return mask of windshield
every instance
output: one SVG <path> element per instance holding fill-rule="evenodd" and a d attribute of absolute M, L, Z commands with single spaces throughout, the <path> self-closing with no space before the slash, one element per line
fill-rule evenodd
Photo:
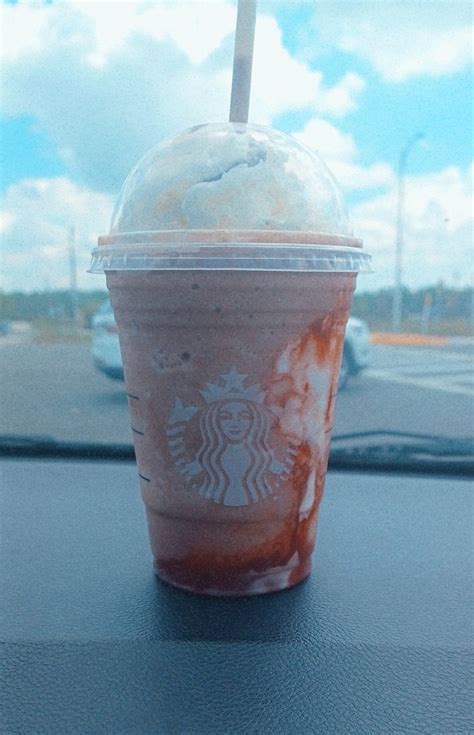
<path fill-rule="evenodd" d="M 355 235 L 372 256 L 373 273 L 359 275 L 343 348 L 333 435 L 350 436 L 345 445 L 363 432 L 401 432 L 451 438 L 472 438 L 474 421 L 473 331 L 474 325 L 474 271 L 472 245 L 471 5 L 466 2 L 259 2 L 249 120 L 287 132 L 323 157 L 343 191 Z M 189 127 L 228 118 L 236 7 L 234 1 L 137 3 L 3 2 L 2 216 L 3 255 L 0 330 L 0 370 L 2 380 L 0 434 L 50 438 L 70 442 L 132 444 L 133 436 L 127 408 L 134 395 L 127 396 L 117 326 L 103 275 L 86 273 L 98 236 L 107 234 L 118 193 L 127 173 L 151 147 Z M 244 437 L 252 415 L 236 400 L 218 420 L 228 443 Z M 173 369 L 170 363 L 157 353 L 156 370 Z M 230 372 L 227 387 L 239 380 L 241 392 L 251 387 Z M 191 361 L 187 350 L 178 355 L 180 371 Z M 381 443 L 364 434 L 365 448 Z M 247 206 L 244 195 L 229 206 Z M 225 390 L 215 382 L 208 391 Z"/>

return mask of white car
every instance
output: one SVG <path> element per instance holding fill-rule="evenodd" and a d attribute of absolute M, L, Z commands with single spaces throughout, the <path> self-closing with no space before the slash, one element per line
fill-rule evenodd
<path fill-rule="evenodd" d="M 118 330 L 110 301 L 106 300 L 97 311 L 92 320 L 92 329 L 93 333 L 92 346 L 92 352 L 95 364 L 98 369 L 108 377 L 117 380 L 124 380 L 121 354 L 118 336 Z"/>
<path fill-rule="evenodd" d="M 369 364 L 370 350 L 370 333 L 367 324 L 361 319 L 354 317 L 349 317 L 346 328 L 344 348 L 340 371 L 339 382 L 339 391 L 345 386 L 349 378 L 356 375 Z"/>
<path fill-rule="evenodd" d="M 92 351 L 96 367 L 103 373 L 113 379 L 120 380 L 124 378 L 117 328 L 110 301 L 106 300 L 93 317 L 92 324 L 93 334 Z M 366 323 L 356 317 L 350 317 L 347 323 L 343 356 L 341 367 L 339 383 L 339 390 L 345 386 L 350 376 L 354 376 L 368 365 L 370 348 L 369 331 Z"/>

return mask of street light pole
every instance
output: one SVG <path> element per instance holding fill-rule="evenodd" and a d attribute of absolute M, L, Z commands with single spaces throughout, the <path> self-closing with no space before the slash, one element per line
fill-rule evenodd
<path fill-rule="evenodd" d="M 425 136 L 423 133 L 417 133 L 408 142 L 400 152 L 398 164 L 397 191 L 397 209 L 396 232 L 395 267 L 395 280 L 392 310 L 392 328 L 394 332 L 401 332 L 402 310 L 402 264 L 404 225 L 405 195 L 405 177 L 408 155 L 416 143 Z"/>
<path fill-rule="evenodd" d="M 70 280 L 70 295 L 71 315 L 74 326 L 78 326 L 78 315 L 77 292 L 77 263 L 75 245 L 75 228 L 71 226 L 68 233 L 68 245 Z"/>

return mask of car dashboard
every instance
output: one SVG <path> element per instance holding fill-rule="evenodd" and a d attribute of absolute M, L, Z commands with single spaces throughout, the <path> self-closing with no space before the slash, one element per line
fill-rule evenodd
<path fill-rule="evenodd" d="M 2 567 L 4 666 L 4 732 L 34 733 L 291 733 L 472 732 L 472 684 L 472 485 L 468 480 L 377 473 L 329 472 L 322 506 L 311 578 L 291 590 L 259 597 L 238 599 L 198 597 L 169 587 L 154 576 L 134 463 L 120 462 L 8 459 L 2 461 L 3 513 Z"/>

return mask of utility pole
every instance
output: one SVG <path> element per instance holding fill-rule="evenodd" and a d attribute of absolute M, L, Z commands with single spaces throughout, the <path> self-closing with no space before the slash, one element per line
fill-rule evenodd
<path fill-rule="evenodd" d="M 78 310 L 77 287 L 77 262 L 75 244 L 75 230 L 74 226 L 69 227 L 68 240 L 69 266 L 69 272 L 70 278 L 69 283 L 70 295 L 71 315 L 74 326 L 78 327 Z"/>
<path fill-rule="evenodd" d="M 392 309 L 392 330 L 395 332 L 401 332 L 402 310 L 402 266 L 404 227 L 405 203 L 405 176 L 408 156 L 414 145 L 425 136 L 423 133 L 417 133 L 408 142 L 400 152 L 398 164 L 397 191 L 397 209 L 396 232 L 395 266 L 394 291 Z"/>
<path fill-rule="evenodd" d="M 474 338 L 474 271 L 472 271 L 471 274 L 471 327 L 472 335 Z"/>

